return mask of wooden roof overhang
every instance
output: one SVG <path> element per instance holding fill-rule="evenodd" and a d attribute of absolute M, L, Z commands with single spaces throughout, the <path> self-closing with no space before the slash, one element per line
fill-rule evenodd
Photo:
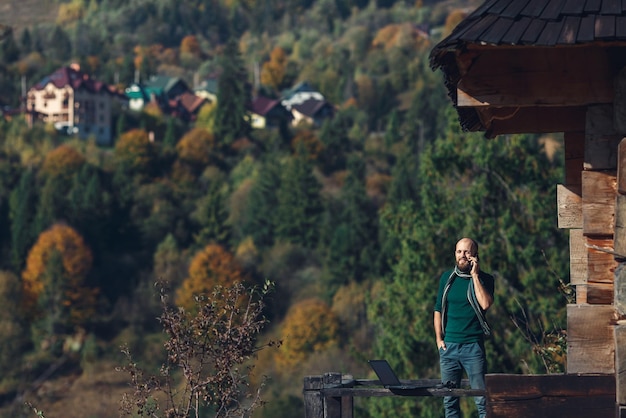
<path fill-rule="evenodd" d="M 614 80 L 626 63 L 626 3 L 603 0 L 488 0 L 456 27 L 452 33 L 433 48 L 430 57 L 431 69 L 442 69 L 449 95 L 458 112 L 461 125 L 465 131 L 484 131 L 488 139 L 503 134 L 584 131 L 586 108 L 590 105 L 613 103 L 615 93 Z"/>

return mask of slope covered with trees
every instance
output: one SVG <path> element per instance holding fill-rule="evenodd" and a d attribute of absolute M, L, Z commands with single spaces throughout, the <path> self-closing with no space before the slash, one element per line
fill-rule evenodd
<path fill-rule="evenodd" d="M 264 383 L 263 398 L 269 402 L 255 413 L 260 417 L 292 417 L 301 414 L 302 376 L 339 370 L 360 377 L 370 376 L 367 358 L 386 357 L 403 377 L 438 377 L 432 316 L 439 273 L 452 265 L 454 244 L 461 236 L 472 236 L 480 242 L 482 266 L 496 277 L 496 303 L 488 315 L 495 333 L 487 342 L 490 372 L 542 373 L 562 370 L 565 298 L 559 289 L 569 276 L 567 235 L 556 226 L 555 187 L 564 174 L 561 136 L 511 135 L 488 140 L 481 135 L 461 132 L 440 75 L 428 68 L 429 51 L 478 1 L 265 1 L 76 0 L 59 3 L 54 21 L 17 26 L 0 40 L 0 99 L 3 106 L 19 108 L 21 85 L 32 85 L 61 65 L 73 62 L 100 80 L 123 87 L 154 74 L 178 76 L 189 82 L 219 76 L 218 103 L 204 108 L 196 122 L 187 125 L 153 110 L 120 116 L 114 147 L 108 148 L 60 135 L 48 126 L 29 126 L 20 115 L 0 119 L 0 298 L 6 308 L 0 318 L 0 396 L 3 416 L 30 415 L 16 399 L 28 399 L 48 416 L 117 416 L 117 405 L 125 388 L 124 377 L 110 377 L 124 361 L 119 346 L 127 346 L 137 360 L 155 372 L 165 359 L 156 281 L 168 284 L 173 302 L 192 310 L 198 293 L 210 294 L 211 283 L 276 283 L 264 306 L 268 323 L 258 341 L 283 340 L 282 346 L 264 348 L 253 362 L 252 386 Z M 273 97 L 305 80 L 335 106 L 335 115 L 320 126 L 301 125 L 284 129 L 252 130 L 245 116 L 247 101 L 257 93 Z M 358 401 L 359 416 L 442 416 L 439 400 L 421 403 L 370 399 Z M 90 392 L 92 387 L 107 387 L 107 392 Z"/>

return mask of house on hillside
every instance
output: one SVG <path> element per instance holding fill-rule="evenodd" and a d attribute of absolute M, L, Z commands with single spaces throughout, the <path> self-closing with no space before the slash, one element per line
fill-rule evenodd
<path fill-rule="evenodd" d="M 301 82 L 289 90 L 283 93 L 281 104 L 293 115 L 292 125 L 296 126 L 302 123 L 318 126 L 326 119 L 334 116 L 334 107 L 331 103 L 327 102 L 322 94 L 314 89 L 306 82 Z"/>
<path fill-rule="evenodd" d="M 204 104 L 209 103 L 209 100 L 203 97 L 198 96 L 190 92 L 184 92 L 175 98 L 170 100 L 168 106 L 171 115 L 186 122 L 196 121 L 195 120 L 200 109 Z"/>
<path fill-rule="evenodd" d="M 211 76 L 199 82 L 194 88 L 194 94 L 200 97 L 206 98 L 209 102 L 213 103 L 217 103 L 218 83 L 218 76 Z"/>
<path fill-rule="evenodd" d="M 277 127 L 289 124 L 293 119 L 293 115 L 282 105 L 280 100 L 272 99 L 262 96 L 257 96 L 252 100 L 250 112 L 251 112 L 251 124 L 254 129 L 263 129 L 271 127 Z"/>
<path fill-rule="evenodd" d="M 129 109 L 136 111 L 141 111 L 149 103 L 154 103 L 166 114 L 177 117 L 184 121 L 190 121 L 195 120 L 198 112 L 202 105 L 208 102 L 206 98 L 195 94 L 182 79 L 176 77 L 160 76 L 153 76 L 143 83 L 133 83 L 124 91 L 129 102 Z"/>
<path fill-rule="evenodd" d="M 124 96 L 111 86 L 96 80 L 81 71 L 77 64 L 69 67 L 62 67 L 44 78 L 28 90 L 26 98 L 26 110 L 28 121 L 32 124 L 38 121 L 53 124 L 60 131 L 77 134 L 81 138 L 95 137 L 97 143 L 101 145 L 111 145 L 113 140 L 112 123 L 116 108 L 121 108 L 125 101 Z"/>

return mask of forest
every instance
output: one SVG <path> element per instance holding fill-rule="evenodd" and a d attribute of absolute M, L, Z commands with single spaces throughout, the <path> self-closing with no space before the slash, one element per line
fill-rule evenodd
<path fill-rule="evenodd" d="M 0 104 L 5 116 L 0 121 L 0 303 L 0 417 L 120 417 L 119 404 L 132 385 L 126 354 L 147 374 L 158 376 L 167 357 L 168 337 L 179 331 L 162 312 L 179 306 L 192 313 L 202 298 L 229 301 L 228 289 L 240 282 L 263 295 L 262 304 L 252 304 L 264 321 L 251 323 L 255 348 L 241 365 L 251 371 L 243 392 L 258 393 L 263 401 L 251 413 L 258 418 L 303 416 L 302 377 L 333 371 L 373 379 L 367 359 L 386 358 L 403 379 L 439 377 L 438 358 L 431 318 L 440 274 L 454 264 L 454 245 L 459 238 L 471 235 L 480 245 L 481 267 L 496 277 L 495 303 L 488 314 L 493 332 L 486 342 L 490 373 L 556 373 L 565 371 L 565 304 L 570 303 L 568 234 L 556 226 L 556 184 L 564 180 L 562 135 L 507 135 L 491 139 L 461 130 L 441 74 L 429 68 L 429 51 L 481 2 L 469 0 L 265 0 L 26 0 L 0 17 Z M 217 103 L 203 110 L 195 123 L 185 124 L 153 109 L 120 115 L 113 147 L 60 134 L 47 124 L 30 126 L 19 112 L 25 90 L 59 67 L 74 62 L 98 80 L 123 88 L 139 78 L 159 74 L 179 77 L 189 82 L 220 73 Z M 283 91 L 305 80 L 335 106 L 335 115 L 320 126 L 299 125 L 285 130 L 253 130 L 247 122 L 245 104 L 255 93 L 279 99 Z M 355 413 L 361 417 L 443 417 L 440 399 L 416 401 L 359 398 Z M 225 416 L 212 405 L 197 408 L 194 417 Z M 473 405 L 466 401 L 462 406 L 471 417 Z"/>

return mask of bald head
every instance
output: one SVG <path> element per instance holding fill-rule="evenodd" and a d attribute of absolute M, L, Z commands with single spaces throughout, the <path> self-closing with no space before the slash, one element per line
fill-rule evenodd
<path fill-rule="evenodd" d="M 470 238 L 466 237 L 464 237 L 458 241 L 456 245 L 456 249 L 459 249 L 460 245 L 464 249 L 468 250 L 470 251 L 470 255 L 474 256 L 477 255 L 478 251 L 478 245 L 476 241 Z"/>
<path fill-rule="evenodd" d="M 458 267 L 461 271 L 466 272 L 470 271 L 471 267 L 470 258 L 475 258 L 478 254 L 478 244 L 473 239 L 469 238 L 461 238 L 457 243 L 455 249 L 455 257 L 456 263 Z"/>

